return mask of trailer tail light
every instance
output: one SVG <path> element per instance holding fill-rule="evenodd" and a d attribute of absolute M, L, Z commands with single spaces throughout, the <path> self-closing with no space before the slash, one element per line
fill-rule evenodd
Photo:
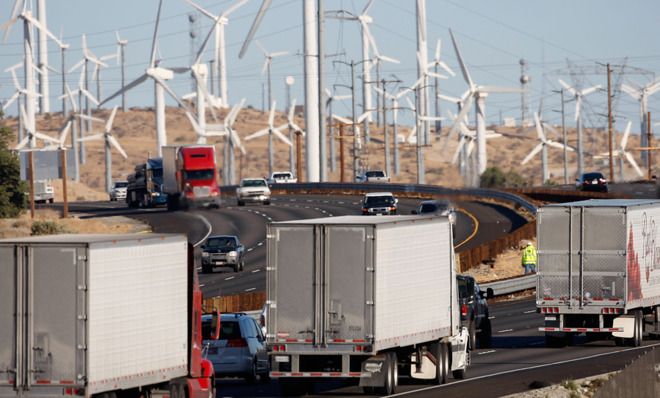
<path fill-rule="evenodd" d="M 65 388 L 63 392 L 64 392 L 64 395 L 72 395 L 81 396 L 85 395 L 85 391 L 84 388 Z"/>
<path fill-rule="evenodd" d="M 227 341 L 227 345 L 226 347 L 230 348 L 247 347 L 247 343 L 245 339 L 241 338 L 237 339 L 231 339 Z"/>
<path fill-rule="evenodd" d="M 461 315 L 463 316 L 467 316 L 468 312 L 468 308 L 467 304 L 462 304 L 461 307 Z"/>
<path fill-rule="evenodd" d="M 276 352 L 285 352 L 286 350 L 286 346 L 284 345 L 273 345 L 273 351 Z"/>
<path fill-rule="evenodd" d="M 601 312 L 604 314 L 619 314 L 623 312 L 621 308 L 614 308 L 604 307 Z"/>
<path fill-rule="evenodd" d="M 541 309 L 541 313 L 559 313 L 559 308 L 557 307 L 542 307 Z"/>

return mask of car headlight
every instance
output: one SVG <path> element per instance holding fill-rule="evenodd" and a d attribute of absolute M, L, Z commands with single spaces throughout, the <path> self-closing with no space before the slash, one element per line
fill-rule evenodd
<path fill-rule="evenodd" d="M 209 257 L 209 253 L 207 252 L 202 252 L 202 257 Z"/>
<path fill-rule="evenodd" d="M 237 256 L 237 252 L 235 251 L 230 251 L 228 254 L 229 257 L 235 257 Z"/>

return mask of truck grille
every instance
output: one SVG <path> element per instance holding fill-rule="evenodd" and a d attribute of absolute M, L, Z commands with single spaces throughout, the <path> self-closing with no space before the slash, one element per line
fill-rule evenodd
<path fill-rule="evenodd" d="M 197 186 L 193 187 L 193 193 L 195 197 L 206 197 L 210 196 L 210 188 L 207 186 Z"/>

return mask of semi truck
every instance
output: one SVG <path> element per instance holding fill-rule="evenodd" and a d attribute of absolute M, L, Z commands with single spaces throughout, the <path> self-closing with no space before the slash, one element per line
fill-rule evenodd
<path fill-rule="evenodd" d="M 193 248 L 183 235 L 167 234 L 133 235 L 58 235 L 0 240 L 0 368 L 0 397 L 56 397 L 75 396 L 111 398 L 126 397 L 214 398 L 214 373 L 212 363 L 202 356 L 202 339 L 217 339 L 219 334 L 218 314 L 210 319 L 202 330 L 202 297 L 193 260 Z"/>
<path fill-rule="evenodd" d="M 136 165 L 134 169 L 134 173 L 129 175 L 127 179 L 128 182 L 126 194 L 126 202 L 129 207 L 134 208 L 138 207 L 149 208 L 159 205 L 165 205 L 167 202 L 167 194 L 163 192 L 163 165 L 162 158 L 150 158 L 144 163 Z"/>
<path fill-rule="evenodd" d="M 451 226 L 446 216 L 402 216 L 380 217 L 342 216 L 336 217 L 271 223 L 267 228 L 267 299 L 265 307 L 267 349 L 271 368 L 270 377 L 279 380 L 283 395 L 303 393 L 315 380 L 344 379 L 359 380 L 359 385 L 367 392 L 388 395 L 396 392 L 399 376 L 405 374 L 414 378 L 431 380 L 438 384 L 445 383 L 451 373 L 456 379 L 465 377 L 470 353 L 468 329 L 461 327 Z"/>
<path fill-rule="evenodd" d="M 167 207 L 169 211 L 184 209 L 195 206 L 205 206 L 220 207 L 220 191 L 217 181 L 217 175 L 215 149 L 213 145 L 186 145 L 182 146 L 162 146 L 163 162 L 163 190 L 167 195 Z"/>
<path fill-rule="evenodd" d="M 550 205 L 540 208 L 537 215 L 538 261 L 537 294 L 536 300 L 537 311 L 544 316 L 544 326 L 538 329 L 545 333 L 547 346 L 562 346 L 572 343 L 572 336 L 585 333 L 589 339 L 614 338 L 616 344 L 639 346 L 642 342 L 644 333 L 660 334 L 660 210 L 660 201 L 647 200 L 597 199 Z"/>

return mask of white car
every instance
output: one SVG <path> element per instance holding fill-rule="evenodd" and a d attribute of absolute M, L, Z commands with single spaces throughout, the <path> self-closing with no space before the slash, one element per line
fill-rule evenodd
<path fill-rule="evenodd" d="M 369 182 L 374 183 L 372 182 L 385 183 L 390 182 L 390 178 L 387 175 L 383 170 L 367 170 L 364 174 L 356 176 L 356 182 Z"/>
<path fill-rule="evenodd" d="M 287 171 L 281 171 L 279 172 L 273 172 L 268 180 L 269 184 L 284 183 L 296 183 L 297 179 L 291 172 Z"/>
<path fill-rule="evenodd" d="M 124 200 L 126 199 L 128 182 L 126 181 L 115 181 L 110 191 L 109 195 L 110 201 Z"/>
<path fill-rule="evenodd" d="M 265 179 L 263 178 L 246 178 L 241 180 L 239 187 L 236 190 L 237 206 L 244 206 L 246 202 L 257 202 L 266 205 L 270 205 L 271 196 L 271 192 Z"/>

